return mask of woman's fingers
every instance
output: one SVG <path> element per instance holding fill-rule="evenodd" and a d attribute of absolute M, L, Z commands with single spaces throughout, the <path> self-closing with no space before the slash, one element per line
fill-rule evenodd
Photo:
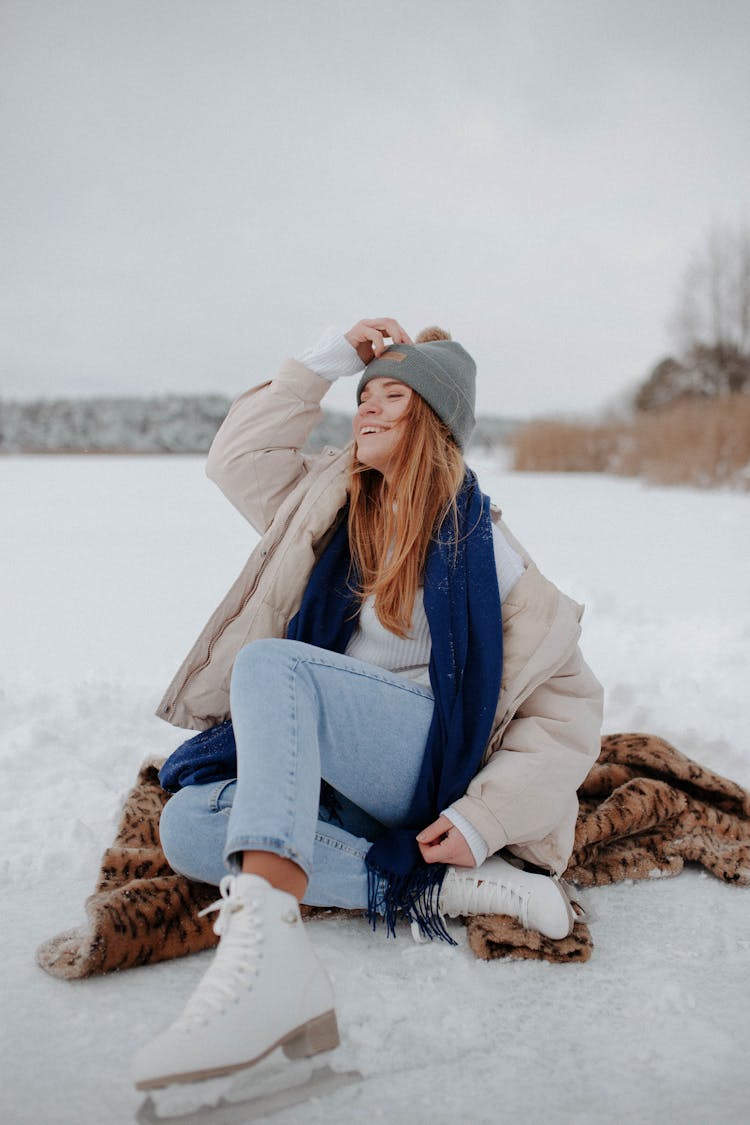
<path fill-rule="evenodd" d="M 408 334 L 394 318 L 378 318 L 364 319 L 358 322 L 346 333 L 345 337 L 356 350 L 363 362 L 369 363 L 373 357 L 379 357 L 387 346 L 386 339 L 396 344 L 407 343 L 412 343 L 411 339 Z"/>
<path fill-rule="evenodd" d="M 436 821 L 418 834 L 416 838 L 422 857 L 426 863 L 444 863 L 460 866 L 475 867 L 475 859 L 464 836 L 446 816 L 440 816 Z"/>
<path fill-rule="evenodd" d="M 377 322 L 377 327 L 394 343 L 407 343 L 411 344 L 413 342 L 408 334 L 396 320 L 391 318 L 384 318 L 379 322 Z"/>
<path fill-rule="evenodd" d="M 421 844 L 435 844 L 450 831 L 453 825 L 447 816 L 441 815 L 437 820 L 418 833 L 416 837 L 417 842 Z"/>
<path fill-rule="evenodd" d="M 386 346 L 384 335 L 377 327 L 368 325 L 363 330 L 366 337 L 369 341 L 373 352 L 376 357 L 382 353 Z"/>
<path fill-rule="evenodd" d="M 472 852 L 459 830 L 455 828 L 450 836 L 438 844 L 432 845 L 418 844 L 423 860 L 428 864 L 442 863 L 462 867 L 474 867 L 476 863 Z M 450 838 L 455 835 L 455 839 Z"/>

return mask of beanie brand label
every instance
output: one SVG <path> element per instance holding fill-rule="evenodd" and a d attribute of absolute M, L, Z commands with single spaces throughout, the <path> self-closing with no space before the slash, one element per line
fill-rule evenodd
<path fill-rule="evenodd" d="M 395 362 L 401 362 L 407 358 L 406 354 L 400 352 L 390 351 L 378 358 L 382 361 L 385 360 L 391 360 Z"/>

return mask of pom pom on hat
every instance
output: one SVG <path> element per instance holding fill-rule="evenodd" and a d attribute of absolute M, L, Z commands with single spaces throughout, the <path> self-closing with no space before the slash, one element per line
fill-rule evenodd
<path fill-rule="evenodd" d="M 446 330 L 437 326 L 430 326 L 421 330 L 416 337 L 415 343 L 419 344 L 433 341 L 444 340 L 451 340 L 453 336 Z"/>

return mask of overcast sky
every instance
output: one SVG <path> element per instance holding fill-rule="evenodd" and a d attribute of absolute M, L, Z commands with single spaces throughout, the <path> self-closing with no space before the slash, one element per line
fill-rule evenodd
<path fill-rule="evenodd" d="M 750 4 L 743 0 L 400 0 L 0 0 L 2 171 L 0 394 L 5 397 L 213 390 L 233 395 L 271 375 L 282 358 L 304 348 L 329 324 L 345 329 L 362 316 L 394 315 L 413 333 L 426 324 L 441 323 L 474 354 L 479 366 L 478 408 L 485 413 L 593 412 L 634 384 L 670 349 L 669 320 L 685 265 L 713 222 L 748 223 L 750 216 Z M 329 405 L 350 406 L 353 387 L 334 387 Z"/>

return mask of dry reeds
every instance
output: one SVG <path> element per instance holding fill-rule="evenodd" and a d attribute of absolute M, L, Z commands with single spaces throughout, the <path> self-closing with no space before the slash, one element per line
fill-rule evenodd
<path fill-rule="evenodd" d="M 706 487 L 718 484 L 750 489 L 750 396 L 742 393 L 715 399 L 686 399 L 655 411 L 639 414 L 630 422 L 594 424 L 546 421 L 533 422 L 515 432 L 510 439 L 514 468 L 523 471 L 609 472 L 630 476 L 640 476 L 659 484 L 684 484 Z"/>

